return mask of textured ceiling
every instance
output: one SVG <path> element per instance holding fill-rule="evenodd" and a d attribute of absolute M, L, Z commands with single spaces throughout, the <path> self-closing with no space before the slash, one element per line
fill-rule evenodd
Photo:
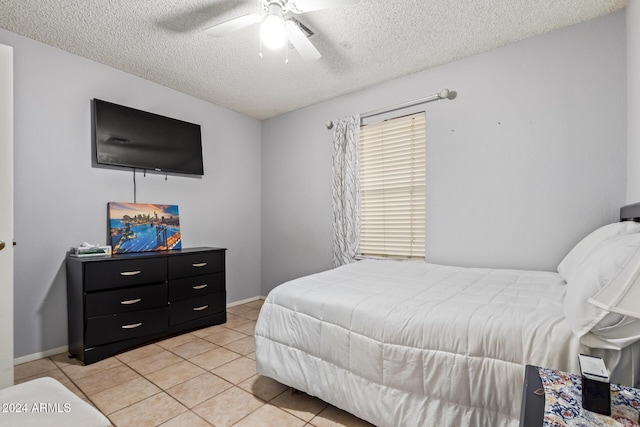
<path fill-rule="evenodd" d="M 617 11 L 625 7 L 628 0 L 363 0 L 358 4 L 302 14 L 299 19 L 318 33 L 311 40 L 323 56 L 317 61 L 305 63 L 293 49 L 289 53 L 289 63 L 285 64 L 284 52 L 263 51 L 263 58 L 259 57 L 258 24 L 217 39 L 208 35 L 201 30 L 216 24 L 250 12 L 262 12 L 260 1 L 254 0 L 0 0 L 0 27 L 155 82 L 193 96 L 258 119 L 271 117 L 363 88 L 526 38 Z"/>

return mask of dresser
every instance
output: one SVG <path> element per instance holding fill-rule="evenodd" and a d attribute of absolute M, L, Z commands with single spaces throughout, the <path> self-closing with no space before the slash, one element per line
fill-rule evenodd
<path fill-rule="evenodd" d="M 226 322 L 225 249 L 202 247 L 171 251 L 120 254 L 109 257 L 82 258 L 68 255 L 66 260 L 69 352 L 74 357 L 86 364 L 91 364 L 125 350 L 182 332 Z"/>

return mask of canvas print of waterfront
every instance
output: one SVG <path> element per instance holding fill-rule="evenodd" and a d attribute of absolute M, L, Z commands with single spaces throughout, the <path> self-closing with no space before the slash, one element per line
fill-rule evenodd
<path fill-rule="evenodd" d="M 119 253 L 157 251 L 177 249 L 181 249 L 181 239 L 178 206 L 173 205 L 109 202 L 108 207 L 109 235 L 113 253 Z"/>

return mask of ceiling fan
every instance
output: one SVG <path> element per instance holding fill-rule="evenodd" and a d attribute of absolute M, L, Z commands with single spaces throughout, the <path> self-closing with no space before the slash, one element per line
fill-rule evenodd
<path fill-rule="evenodd" d="M 247 14 L 218 24 L 204 30 L 208 34 L 215 37 L 220 37 L 230 33 L 261 22 L 260 37 L 262 44 L 271 49 L 281 49 L 289 41 L 305 60 L 311 61 L 319 59 L 321 55 L 304 33 L 292 15 L 358 3 L 361 0 L 257 0 L 262 6 L 264 10 L 263 14 L 255 13 Z"/>

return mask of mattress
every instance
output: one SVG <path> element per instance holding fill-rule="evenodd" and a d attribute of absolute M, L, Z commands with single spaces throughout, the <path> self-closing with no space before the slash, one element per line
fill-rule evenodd
<path fill-rule="evenodd" d="M 294 280 L 278 286 L 266 298 L 256 325 L 256 356 L 258 372 L 330 403 L 378 426 L 518 426 L 525 363 L 578 373 L 577 355 L 586 349 L 573 334 L 563 315 L 564 281 L 557 273 L 548 272 L 451 267 L 412 261 L 363 260 L 334 269 Z"/>

